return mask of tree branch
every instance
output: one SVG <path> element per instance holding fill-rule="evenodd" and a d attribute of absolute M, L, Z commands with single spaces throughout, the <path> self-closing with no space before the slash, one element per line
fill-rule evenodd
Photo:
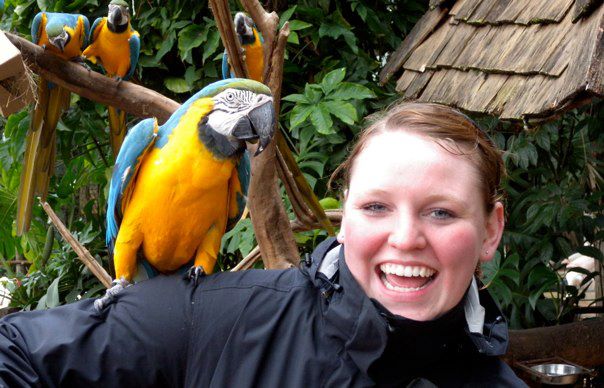
<path fill-rule="evenodd" d="M 512 366 L 514 362 L 553 357 L 560 357 L 586 367 L 604 365 L 604 319 L 594 319 L 555 326 L 520 330 L 511 330 L 509 348 L 505 358 Z"/>
<path fill-rule="evenodd" d="M 27 40 L 13 34 L 5 33 L 9 40 L 20 50 L 25 63 L 31 70 L 48 80 L 61 86 L 70 91 L 96 102 L 113 106 L 141 118 L 157 117 L 161 124 L 165 122 L 180 104 L 150 89 L 125 81 L 118 82 L 99 73 L 90 70 L 81 65 L 71 62 L 67 62 Z"/>
<path fill-rule="evenodd" d="M 106 288 L 111 287 L 112 279 L 102 266 L 98 263 L 85 247 L 77 241 L 69 231 L 47 202 L 41 202 L 43 208 L 56 228 L 65 240 L 68 242 L 79 258 L 85 265 L 99 280 Z"/>

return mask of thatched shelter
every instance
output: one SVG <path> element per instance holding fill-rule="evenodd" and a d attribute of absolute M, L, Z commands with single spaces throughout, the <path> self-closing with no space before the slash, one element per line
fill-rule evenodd
<path fill-rule="evenodd" d="M 604 6 L 601 0 L 475 0 L 439 1 L 431 0 L 430 8 L 391 57 L 380 74 L 380 82 L 384 83 L 402 69 L 396 88 L 407 100 L 438 102 L 472 112 L 496 115 L 503 119 L 528 119 L 545 117 L 588 101 L 594 96 L 604 96 L 603 36 L 604 22 Z"/>

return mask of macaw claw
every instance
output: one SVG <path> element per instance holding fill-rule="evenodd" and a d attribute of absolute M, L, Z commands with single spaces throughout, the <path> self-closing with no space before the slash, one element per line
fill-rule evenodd
<path fill-rule="evenodd" d="M 187 271 L 186 278 L 194 282 L 194 285 L 197 285 L 200 279 L 204 276 L 205 276 L 205 272 L 202 266 L 193 266 Z"/>
<path fill-rule="evenodd" d="M 106 290 L 106 294 L 102 297 L 95 300 L 94 305 L 95 309 L 100 313 L 107 305 L 109 305 L 122 290 L 131 285 L 128 281 L 123 278 L 117 279 L 112 282 L 113 286 Z"/>
<path fill-rule="evenodd" d="M 89 71 L 91 71 L 92 70 L 89 65 L 85 62 L 86 60 L 87 59 L 83 56 L 78 56 L 71 60 L 73 62 L 82 66 Z"/>

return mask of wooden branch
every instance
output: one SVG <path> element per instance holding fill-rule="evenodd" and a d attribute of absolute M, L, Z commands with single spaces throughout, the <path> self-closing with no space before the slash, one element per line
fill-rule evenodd
<path fill-rule="evenodd" d="M 555 326 L 522 330 L 510 330 L 510 344 L 505 359 L 511 365 L 517 361 L 522 361 L 554 357 L 560 357 L 585 367 L 590 367 L 604 365 L 604 319 L 594 319 Z"/>
<path fill-rule="evenodd" d="M 260 250 L 258 246 L 256 246 L 250 253 L 233 268 L 232 267 L 231 272 L 233 272 L 250 269 L 254 264 L 256 262 L 261 258 L 260 255 Z"/>
<path fill-rule="evenodd" d="M 217 25 L 223 44 L 224 45 L 228 55 L 229 62 L 236 77 L 243 78 L 248 78 L 248 72 L 246 64 L 242 56 L 243 50 L 238 39 L 236 38 L 236 34 L 232 19 L 230 10 L 228 5 L 228 1 L 214 0 L 210 0 L 209 3 Z"/>
<path fill-rule="evenodd" d="M 78 242 L 71 234 L 67 228 L 53 210 L 47 202 L 40 202 L 43 208 L 58 231 L 69 244 L 76 253 L 79 258 L 84 264 L 99 280 L 106 288 L 111 288 L 112 279 L 102 266 L 98 263 L 85 247 Z"/>
<path fill-rule="evenodd" d="M 27 40 L 12 34 L 5 33 L 9 40 L 20 50 L 25 63 L 32 71 L 42 76 L 46 79 L 61 86 L 70 91 L 96 102 L 107 105 L 111 105 L 141 118 L 156 117 L 160 123 L 164 123 L 180 105 L 180 104 L 150 89 L 125 81 L 118 82 L 99 73 L 90 70 L 79 64 L 67 62 Z"/>
<path fill-rule="evenodd" d="M 289 220 L 280 197 L 277 183 L 276 168 L 276 142 L 274 141 L 263 153 L 252 159 L 252 178 L 248 194 L 251 217 L 263 260 L 266 268 L 283 268 L 297 265 L 299 258 L 299 254 L 292 230 L 289 226 Z M 273 39 L 278 43 L 272 53 L 269 62 L 266 62 L 268 70 L 265 82 L 272 91 L 276 112 L 280 112 L 280 100 L 285 46 L 289 32 L 289 26 L 284 26 L 277 39 Z"/>

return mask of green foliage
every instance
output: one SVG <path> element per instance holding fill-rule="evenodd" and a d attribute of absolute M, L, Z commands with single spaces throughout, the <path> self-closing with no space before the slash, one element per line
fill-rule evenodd
<path fill-rule="evenodd" d="M 599 102 L 585 109 L 567 114 L 560 120 L 527 130 L 516 131 L 509 125 L 495 122 L 491 126 L 493 139 L 505 151 L 503 156 L 509 173 L 505 188 L 507 195 L 507 225 L 499 254 L 492 262 L 484 265 L 485 281 L 499 300 L 514 328 L 527 327 L 566 322 L 573 319 L 573 310 L 586 290 L 566 285 L 561 276 L 564 272 L 564 265 L 560 262 L 575 252 L 582 252 L 602 261 L 602 254 L 598 249 L 582 246 L 587 242 L 595 246 L 603 240 L 602 227 L 604 220 L 602 193 L 604 170 L 604 133 L 602 129 L 603 104 Z M 586 282 L 595 275 L 591 273 Z"/>

